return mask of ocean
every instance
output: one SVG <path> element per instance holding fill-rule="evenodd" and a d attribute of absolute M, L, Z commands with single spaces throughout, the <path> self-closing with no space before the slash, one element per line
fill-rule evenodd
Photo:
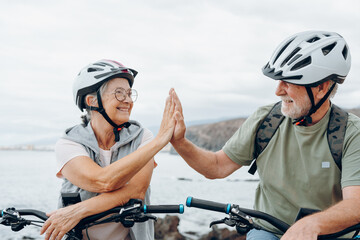
<path fill-rule="evenodd" d="M 225 179 L 213 180 L 207 179 L 189 167 L 183 159 L 177 155 L 172 155 L 166 152 L 161 152 L 154 157 L 158 165 L 154 170 L 151 182 L 151 204 L 185 204 L 187 196 L 225 203 L 233 203 L 245 208 L 252 208 L 254 199 L 255 190 L 258 183 L 257 176 L 252 176 L 247 173 L 248 168 L 242 168 L 237 171 Z M 62 180 L 55 177 L 56 172 L 55 153 L 51 151 L 0 151 L 0 209 L 14 207 L 19 209 L 30 208 L 46 212 L 50 212 L 56 208 L 59 191 Z M 185 232 L 196 232 L 199 236 L 209 231 L 209 225 L 211 221 L 225 218 L 225 214 L 198 209 L 185 207 L 185 214 L 178 215 L 180 219 L 179 231 L 188 236 Z M 0 239 L 12 240 L 21 239 L 26 236 L 36 239 L 44 239 L 39 234 L 39 227 L 28 226 L 22 231 L 15 233 L 10 230 L 11 229 L 0 224 Z M 223 224 L 218 227 L 225 227 Z M 164 217 L 159 214 L 158 217 Z"/>

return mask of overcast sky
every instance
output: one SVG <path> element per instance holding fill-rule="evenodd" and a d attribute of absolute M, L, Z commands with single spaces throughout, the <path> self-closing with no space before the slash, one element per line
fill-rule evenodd
<path fill-rule="evenodd" d="M 182 101 L 186 121 L 207 119 L 232 118 L 250 115 L 257 107 L 279 100 L 274 94 L 276 82 L 262 75 L 261 69 L 281 41 L 292 34 L 307 30 L 322 30 L 338 32 L 347 40 L 352 57 L 352 67 L 345 84 L 341 85 L 333 101 L 340 106 L 346 108 L 360 107 L 360 46 L 360 0 L 306 0 L 300 1 L 278 0 L 243 1 L 235 0 L 212 0 L 207 1 L 187 0 L 176 1 L 168 0 L 101 0 L 80 0 L 72 1 L 34 0 L 30 1 L 2 0 L 0 4 L 0 64 L 1 68 L 0 91 L 0 145 L 8 145 L 35 142 L 60 136 L 64 129 L 80 122 L 81 113 L 74 104 L 72 94 L 72 83 L 79 70 L 87 64 L 104 58 L 116 60 L 138 71 L 134 86 L 139 91 L 139 97 L 133 109 L 132 118 L 150 128 L 159 125 L 166 96 L 171 87 L 175 88 Z"/>

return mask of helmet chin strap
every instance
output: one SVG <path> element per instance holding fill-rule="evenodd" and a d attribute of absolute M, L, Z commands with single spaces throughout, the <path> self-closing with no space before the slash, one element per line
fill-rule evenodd
<path fill-rule="evenodd" d="M 335 87 L 336 84 L 333 84 L 329 90 L 321 100 L 315 106 L 314 98 L 313 94 L 311 90 L 311 87 L 305 86 L 307 92 L 311 102 L 312 106 L 307 115 L 304 116 L 296 119 L 294 119 L 293 124 L 301 126 L 302 126 L 313 123 L 312 122 L 312 120 L 311 115 L 315 113 L 321 106 L 326 100 L 329 96 Z"/>
<path fill-rule="evenodd" d="M 115 137 L 115 142 L 118 142 L 120 139 L 120 132 L 123 128 L 127 128 L 132 124 L 128 122 L 126 122 L 124 123 L 119 125 L 115 124 L 110 118 L 107 114 L 102 104 L 101 95 L 100 96 L 100 91 L 97 91 L 97 95 L 98 105 L 99 107 L 88 106 L 87 108 L 90 110 L 94 110 L 100 113 L 105 119 L 109 124 L 113 126 L 113 130 Z"/>

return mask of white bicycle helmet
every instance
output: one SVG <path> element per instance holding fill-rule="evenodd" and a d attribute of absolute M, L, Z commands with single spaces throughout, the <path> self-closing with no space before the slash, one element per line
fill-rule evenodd
<path fill-rule="evenodd" d="M 117 77 L 126 78 L 129 82 L 130 87 L 132 87 L 134 80 L 135 76 L 137 75 L 137 71 L 126 67 L 120 63 L 112 60 L 100 60 L 96 62 L 88 65 L 81 70 L 77 76 L 74 82 L 73 87 L 73 93 L 75 104 L 82 110 L 86 108 L 86 105 L 84 101 L 86 95 L 92 93 L 96 92 L 101 86 L 101 85 L 107 81 Z"/>
<path fill-rule="evenodd" d="M 331 80 L 342 85 L 350 69 L 351 63 L 351 58 L 349 49 L 343 37 L 335 32 L 317 31 L 307 31 L 293 35 L 282 42 L 277 48 L 271 57 L 269 62 L 262 68 L 263 74 L 275 80 L 279 80 L 298 85 L 305 86 L 312 105 L 310 110 L 306 115 L 294 120 L 294 124 L 299 125 L 305 125 L 312 122 L 311 115 L 317 111 L 326 100 L 335 87 L 334 83 L 325 96 L 315 105 L 314 98 L 311 88 L 316 86 L 326 81 Z"/>
<path fill-rule="evenodd" d="M 112 60 L 101 60 L 94 63 L 90 64 L 81 70 L 77 76 L 73 85 L 73 93 L 75 104 L 79 107 L 81 111 L 84 109 L 93 110 L 99 112 L 106 120 L 109 124 L 113 126 L 113 131 L 115 136 L 115 140 L 117 143 L 120 139 L 120 131 L 124 128 L 128 128 L 130 125 L 129 121 L 118 125 L 108 116 L 103 106 L 101 97 L 99 89 L 105 82 L 118 77 L 127 79 L 131 88 L 133 84 L 135 76 L 137 75 L 137 71 L 126 67 L 120 63 Z M 84 101 L 87 94 L 94 93 L 95 91 L 97 95 L 98 107 L 87 106 Z"/>
<path fill-rule="evenodd" d="M 307 31 L 293 35 L 282 42 L 277 48 L 271 57 L 269 62 L 262 69 L 265 75 L 276 80 L 281 80 L 298 85 L 309 86 L 315 86 L 326 80 L 332 80 L 338 83 L 342 84 L 350 69 L 351 63 L 351 58 L 349 50 L 344 38 L 335 32 L 317 31 Z"/>

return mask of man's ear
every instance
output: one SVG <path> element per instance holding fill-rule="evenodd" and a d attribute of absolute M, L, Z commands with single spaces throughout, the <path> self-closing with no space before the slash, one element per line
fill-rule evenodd
<path fill-rule="evenodd" d="M 326 95 L 329 90 L 330 86 L 330 81 L 325 81 L 327 82 L 324 82 L 320 84 L 316 87 L 316 97 L 320 99 L 321 99 Z"/>

